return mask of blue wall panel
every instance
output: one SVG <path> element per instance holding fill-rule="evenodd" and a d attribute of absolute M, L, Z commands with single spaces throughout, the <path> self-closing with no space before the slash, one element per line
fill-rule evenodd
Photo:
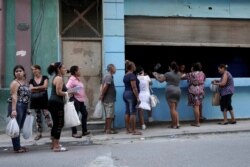
<path fill-rule="evenodd" d="M 124 52 L 124 48 L 125 44 L 124 37 L 114 37 L 116 36 L 111 37 L 113 36 L 109 36 L 104 38 L 104 42 L 105 52 Z"/>
<path fill-rule="evenodd" d="M 124 21 L 123 19 L 119 20 L 114 20 L 110 19 L 112 20 L 105 20 L 104 28 L 104 32 L 102 32 L 106 35 L 104 36 L 122 36 L 123 38 L 124 34 Z"/>
<path fill-rule="evenodd" d="M 104 9 L 104 19 L 123 19 L 124 17 L 124 7 L 123 3 L 104 3 L 103 7 Z"/>
<path fill-rule="evenodd" d="M 136 15 L 149 16 L 181 17 L 203 17 L 208 18 L 206 17 L 213 18 L 250 18 L 250 1 L 244 0 L 240 0 L 232 2 L 233 1 L 225 0 L 216 1 L 214 0 L 194 0 L 184 1 L 162 0 L 125 0 L 125 15 Z"/>

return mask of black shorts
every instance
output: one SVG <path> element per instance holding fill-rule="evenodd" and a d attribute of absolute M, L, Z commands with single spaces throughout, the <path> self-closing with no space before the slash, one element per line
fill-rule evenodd
<path fill-rule="evenodd" d="M 231 99 L 233 94 L 229 94 L 227 95 L 221 96 L 220 103 L 220 107 L 222 112 L 224 112 L 226 109 L 226 111 L 230 111 L 234 109 L 233 108 L 231 104 L 232 100 Z"/>

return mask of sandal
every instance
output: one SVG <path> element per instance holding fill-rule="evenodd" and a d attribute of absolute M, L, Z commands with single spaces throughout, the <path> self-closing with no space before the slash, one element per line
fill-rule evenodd
<path fill-rule="evenodd" d="M 118 132 L 114 130 L 106 130 L 106 134 L 117 134 Z"/>
<path fill-rule="evenodd" d="M 21 147 L 20 149 L 16 150 L 14 150 L 14 153 L 23 153 L 28 152 L 26 150 Z"/>
<path fill-rule="evenodd" d="M 132 135 L 142 135 L 142 133 L 138 131 L 134 131 L 136 132 L 132 132 Z"/>
<path fill-rule="evenodd" d="M 54 150 L 52 151 L 57 152 L 64 152 L 69 150 L 65 147 L 62 147 L 60 146 L 52 149 Z"/>
<path fill-rule="evenodd" d="M 227 125 L 229 123 L 227 122 L 220 122 L 217 124 L 222 125 Z"/>
<path fill-rule="evenodd" d="M 34 138 L 34 140 L 38 140 L 42 138 L 42 136 L 43 135 L 39 134 Z"/>
<path fill-rule="evenodd" d="M 195 123 L 191 123 L 191 126 L 200 127 L 200 124 Z"/>
<path fill-rule="evenodd" d="M 22 148 L 25 152 L 29 152 L 29 149 L 25 147 L 21 147 L 21 150 Z"/>

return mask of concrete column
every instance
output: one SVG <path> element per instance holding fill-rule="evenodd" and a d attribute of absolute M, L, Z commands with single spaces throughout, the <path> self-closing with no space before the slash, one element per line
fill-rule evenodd
<path fill-rule="evenodd" d="M 16 64 L 20 64 L 24 66 L 25 68 L 27 79 L 30 79 L 31 75 L 31 68 L 30 70 L 31 62 L 31 0 L 16 0 Z"/>
<path fill-rule="evenodd" d="M 4 50 L 5 50 L 4 46 L 5 42 L 4 31 L 5 27 L 4 22 L 5 24 L 4 13 L 4 0 L 0 0 L 0 88 L 3 87 L 4 87 L 4 82 L 5 66 L 5 59 Z"/>

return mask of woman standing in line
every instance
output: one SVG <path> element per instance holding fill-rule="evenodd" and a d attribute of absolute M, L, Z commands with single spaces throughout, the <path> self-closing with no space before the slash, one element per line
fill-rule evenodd
<path fill-rule="evenodd" d="M 26 114 L 31 114 L 29 113 L 28 112 L 28 105 L 30 98 L 30 91 L 28 86 L 26 82 L 25 71 L 23 66 L 21 65 L 16 65 L 13 70 L 14 80 L 11 82 L 10 87 L 10 91 L 11 97 L 9 101 L 8 110 L 8 115 L 12 118 L 16 118 L 20 131 L 23 127 L 23 126 L 26 116 Z M 19 136 L 12 139 L 13 148 L 15 153 L 21 153 L 26 152 L 29 150 L 26 148 L 21 146 L 20 141 L 20 133 Z"/>
<path fill-rule="evenodd" d="M 152 120 L 152 109 L 150 103 L 150 86 L 152 83 L 152 82 L 149 76 L 145 74 L 144 69 L 142 67 L 138 67 L 137 70 L 137 77 L 139 81 L 139 86 L 140 90 L 139 97 L 141 103 L 140 103 L 138 107 L 139 117 L 140 123 L 142 127 L 142 130 L 145 130 L 146 128 L 146 126 L 144 120 L 144 110 L 148 111 L 148 114 L 149 120 Z"/>
<path fill-rule="evenodd" d="M 48 109 L 48 95 L 47 91 L 48 87 L 48 77 L 44 75 L 41 74 L 41 67 L 38 65 L 33 65 L 31 68 L 33 73 L 33 77 L 29 82 L 29 84 L 31 92 L 31 100 L 30 109 L 34 109 L 36 114 L 36 122 L 38 134 L 37 135 L 35 138 L 35 140 L 40 140 L 38 139 L 42 138 L 42 112 L 46 120 L 48 127 L 52 128 L 52 123 Z"/>
<path fill-rule="evenodd" d="M 181 88 L 180 90 L 179 84 L 181 79 L 181 75 L 178 70 L 178 66 L 176 62 L 171 62 L 169 69 L 170 69 L 170 72 L 166 72 L 165 74 L 160 74 L 156 72 L 152 72 L 155 77 L 159 82 L 162 82 L 166 81 L 167 83 L 166 89 L 165 93 L 167 102 L 169 106 L 172 122 L 170 127 L 175 129 L 179 128 L 179 116 L 177 110 L 178 103 L 180 99 L 181 93 Z"/>
<path fill-rule="evenodd" d="M 124 93 L 123 94 L 123 98 L 126 106 L 125 121 L 125 122 L 127 133 L 131 133 L 134 135 L 141 135 L 142 133 L 138 131 L 136 131 L 136 121 L 137 107 L 140 103 L 139 94 L 139 81 L 134 73 L 136 69 L 134 62 L 130 61 L 127 60 L 125 64 L 127 73 L 124 76 L 123 80 L 125 87 Z"/>
<path fill-rule="evenodd" d="M 219 86 L 219 90 L 221 98 L 220 99 L 220 106 L 221 110 L 223 113 L 223 122 L 217 123 L 223 125 L 232 124 L 236 124 L 236 120 L 235 120 L 233 108 L 231 102 L 232 104 L 232 97 L 234 93 L 234 83 L 233 78 L 230 72 L 228 71 L 227 70 L 228 66 L 224 64 L 220 64 L 218 68 L 218 72 L 222 75 L 220 80 L 214 80 L 213 83 L 214 84 Z M 227 112 L 228 110 L 231 116 L 231 121 L 228 122 L 227 116 Z"/>
<path fill-rule="evenodd" d="M 193 106 L 194 113 L 195 117 L 195 122 L 191 124 L 193 126 L 200 127 L 200 121 L 202 105 L 202 102 L 204 98 L 205 93 L 204 90 L 204 83 L 206 78 L 204 73 L 203 73 L 201 64 L 198 62 L 197 62 L 192 65 L 191 72 L 187 73 L 185 77 L 182 79 L 187 79 L 188 83 L 188 105 Z"/>
<path fill-rule="evenodd" d="M 67 70 L 66 69 L 64 65 L 60 62 L 57 62 L 50 65 L 49 66 L 47 70 L 50 75 L 54 74 L 54 77 L 52 81 L 52 86 L 51 95 L 49 99 L 49 101 L 48 108 L 51 114 L 53 122 L 53 125 L 51 131 L 51 138 L 52 142 L 51 147 L 52 148 L 54 152 L 62 152 L 67 151 L 67 148 L 61 146 L 59 142 L 61 134 L 62 129 L 64 125 L 64 103 L 63 96 L 64 98 L 67 94 L 67 89 L 64 83 L 63 78 L 63 77 Z"/>
<path fill-rule="evenodd" d="M 81 118 L 82 128 L 82 134 L 77 134 L 77 129 L 76 127 L 72 127 L 72 137 L 76 138 L 80 138 L 83 136 L 90 134 L 90 133 L 87 129 L 87 121 L 88 113 L 85 106 L 84 101 L 85 101 L 87 97 L 86 98 L 85 88 L 81 80 L 80 79 L 80 71 L 78 66 L 72 66 L 70 69 L 71 76 L 70 77 L 66 85 L 67 89 L 72 90 L 70 89 L 74 90 L 75 89 L 73 96 L 70 99 L 70 101 L 74 101 L 74 105 L 77 112 L 78 113 L 80 112 L 82 116 Z"/>

